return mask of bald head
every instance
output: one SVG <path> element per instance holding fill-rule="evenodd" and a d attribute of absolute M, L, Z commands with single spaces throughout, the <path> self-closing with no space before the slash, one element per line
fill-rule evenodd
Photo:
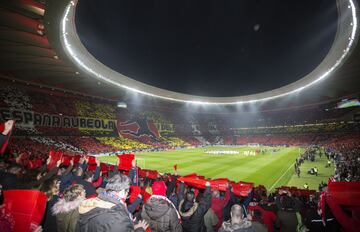
<path fill-rule="evenodd" d="M 217 198 L 220 196 L 220 192 L 217 190 L 213 190 L 212 193 L 212 197 Z"/>
<path fill-rule="evenodd" d="M 232 224 L 239 223 L 243 218 L 243 209 L 240 205 L 236 204 L 231 207 L 231 213 L 230 211 L 231 217 L 231 222 Z"/>

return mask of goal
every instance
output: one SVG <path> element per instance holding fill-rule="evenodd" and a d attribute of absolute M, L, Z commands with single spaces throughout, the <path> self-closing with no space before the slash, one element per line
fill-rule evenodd
<path fill-rule="evenodd" d="M 260 147 L 260 144 L 258 143 L 248 143 L 248 147 Z"/>

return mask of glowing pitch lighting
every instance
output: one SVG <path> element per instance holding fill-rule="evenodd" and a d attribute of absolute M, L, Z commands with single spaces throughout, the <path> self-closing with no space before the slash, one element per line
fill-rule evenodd
<path fill-rule="evenodd" d="M 101 70 L 95 68 L 105 66 L 97 62 L 92 62 L 86 59 L 82 60 L 80 57 L 85 55 L 91 57 L 90 53 L 85 54 L 81 54 L 81 52 L 77 52 L 76 46 L 72 46 L 77 42 L 81 43 L 77 36 L 74 24 L 74 19 L 77 1 L 78 0 L 72 0 L 66 7 L 61 23 L 61 40 L 67 54 L 76 64 L 89 73 L 97 78 L 114 85 L 128 90 L 137 93 L 166 100 L 188 103 L 198 105 L 223 105 L 246 104 L 266 101 L 299 92 L 315 84 L 329 76 L 342 62 L 348 55 L 355 41 L 357 33 L 357 19 L 356 8 L 353 0 L 348 0 L 349 4 L 347 8 L 351 10 L 352 19 L 350 23 L 351 29 L 351 35 L 349 36 L 348 43 L 340 56 L 333 65 L 320 75 L 319 75 L 312 80 L 301 86 L 295 87 L 289 85 L 279 88 L 278 91 L 271 91 L 248 96 L 242 96 L 230 98 L 222 98 L 223 101 L 188 100 L 188 98 L 196 98 L 196 96 L 181 94 L 174 92 L 162 90 L 158 93 L 153 90 L 150 90 L 150 86 L 144 85 L 147 91 L 138 89 L 118 82 L 107 77 Z M 115 73 L 114 76 L 120 76 L 120 73 Z M 161 91 L 167 94 L 161 95 Z M 236 98 L 240 100 L 229 100 L 230 99 L 236 99 Z M 205 97 L 198 97 L 201 98 L 208 99 Z M 247 99 L 252 97 L 254 99 Z M 247 100 L 241 100 L 245 98 Z"/>

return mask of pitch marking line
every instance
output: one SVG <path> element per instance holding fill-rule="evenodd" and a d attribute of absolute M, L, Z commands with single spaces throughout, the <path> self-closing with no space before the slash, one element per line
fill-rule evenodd
<path fill-rule="evenodd" d="M 285 173 L 286 175 L 288 171 L 292 168 L 293 168 L 293 167 L 295 163 L 296 162 L 292 163 L 289 167 L 282 175 L 283 176 L 280 176 L 277 180 L 271 187 L 269 190 L 269 192 L 273 189 L 278 182 L 285 176 Z"/>

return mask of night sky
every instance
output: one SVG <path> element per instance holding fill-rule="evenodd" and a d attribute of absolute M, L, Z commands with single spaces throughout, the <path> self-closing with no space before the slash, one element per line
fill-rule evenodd
<path fill-rule="evenodd" d="M 235 96 L 256 93 L 277 88 L 295 81 L 312 71 L 327 54 L 335 37 L 337 22 L 336 0 L 183 0 L 80 0 L 77 7 L 76 24 L 80 39 L 90 53 L 107 66 L 129 77 L 157 87 L 179 92 L 207 96 Z"/>

